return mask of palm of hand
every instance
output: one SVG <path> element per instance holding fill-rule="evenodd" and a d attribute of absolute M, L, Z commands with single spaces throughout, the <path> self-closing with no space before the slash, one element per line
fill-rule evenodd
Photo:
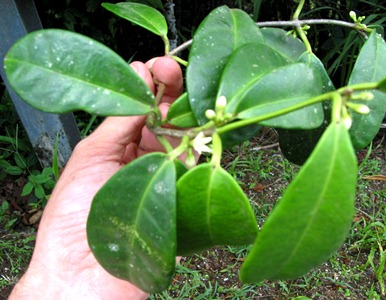
<path fill-rule="evenodd" d="M 129 283 L 111 276 L 97 263 L 88 246 L 86 232 L 86 222 L 92 199 L 105 182 L 123 166 L 135 158 L 148 152 L 163 150 L 149 131 L 143 127 L 145 119 L 142 115 L 134 117 L 108 117 L 99 128 L 90 136 L 78 144 L 52 195 L 46 208 L 40 226 L 34 254 L 28 271 L 30 273 L 44 270 L 49 275 L 56 276 L 57 281 L 68 286 L 68 293 L 78 299 L 82 294 L 92 300 L 92 295 L 99 299 L 145 299 L 147 295 Z M 171 103 L 180 93 L 182 88 L 182 76 L 179 67 L 172 59 L 164 58 L 151 61 L 146 65 L 134 62 L 133 66 L 139 74 L 148 84 L 154 92 L 155 86 L 148 68 L 152 68 L 153 74 L 157 80 L 165 83 L 167 87 L 163 101 Z M 160 108 L 164 113 L 167 109 L 167 103 L 162 103 Z"/>

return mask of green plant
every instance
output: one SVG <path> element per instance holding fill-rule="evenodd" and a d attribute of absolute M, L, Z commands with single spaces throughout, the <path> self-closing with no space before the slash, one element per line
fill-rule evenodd
<path fill-rule="evenodd" d="M 17 221 L 17 218 L 9 218 L 6 214 L 9 209 L 9 205 L 8 201 L 4 200 L 1 205 L 0 208 L 0 224 L 4 224 L 4 228 L 7 229 L 11 228 L 13 224 Z"/>
<path fill-rule="evenodd" d="M 307 26 L 314 23 L 298 20 L 305 1 L 300 1 L 292 20 L 281 25 L 294 27 L 295 38 L 280 29 L 258 27 L 245 12 L 223 6 L 216 9 L 203 21 L 190 41 L 171 51 L 167 37 L 168 30 L 164 16 L 154 9 L 137 3 L 102 4 L 106 9 L 159 35 L 165 43 L 165 53 L 186 66 L 186 91 L 171 107 L 166 119 L 162 119 L 158 108 L 165 86 L 159 82 L 159 93 L 154 97 L 148 87 L 120 57 L 101 44 L 81 35 L 60 30 L 37 31 L 18 41 L 6 55 L 5 66 L 9 82 L 23 99 L 39 109 L 50 112 L 61 113 L 80 109 L 97 115 L 147 115 L 147 125 L 164 147 L 167 153 L 152 153 L 136 159 L 116 173 L 100 190 L 94 198 L 87 226 L 89 244 L 96 258 L 107 271 L 120 278 L 128 280 L 149 293 L 161 292 L 170 284 L 174 272 L 175 256 L 199 251 L 217 245 L 239 246 L 254 243 L 241 268 L 240 275 L 243 282 L 258 282 L 268 279 L 278 280 L 299 277 L 325 261 L 343 242 L 350 228 L 353 217 L 357 171 L 354 149 L 361 149 L 370 143 L 379 129 L 386 110 L 386 70 L 381 66 L 386 57 L 386 46 L 382 37 L 353 14 L 351 23 L 330 20 L 330 24 L 350 27 L 366 37 L 346 86 L 335 89 L 321 61 L 315 56 L 306 34 Z M 263 126 L 280 128 L 282 137 L 293 136 L 293 129 L 299 139 L 288 138 L 280 145 L 285 155 L 304 164 L 293 181 L 289 185 L 260 230 L 247 198 L 235 180 L 220 164 L 223 148 L 249 139 Z M 212 153 L 210 160 L 197 166 L 194 165 L 193 151 Z M 181 137 L 181 144 L 173 149 L 164 136 Z M 175 56 L 191 44 L 188 62 Z M 178 156 L 187 152 L 186 165 L 179 161 Z M 306 147 L 292 153 L 301 140 Z M 175 125 L 176 129 L 165 128 L 166 124 Z"/>

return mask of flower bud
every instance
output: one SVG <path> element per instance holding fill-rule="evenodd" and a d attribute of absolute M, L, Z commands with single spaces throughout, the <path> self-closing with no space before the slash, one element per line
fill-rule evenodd
<path fill-rule="evenodd" d="M 370 111 L 369 107 L 363 104 L 359 104 L 350 102 L 347 102 L 346 105 L 354 111 L 361 114 L 368 114 Z"/>
<path fill-rule="evenodd" d="M 357 22 L 357 17 L 355 12 L 354 11 L 350 11 L 349 14 L 350 18 L 355 22 Z"/>
<path fill-rule="evenodd" d="M 216 114 L 214 110 L 208 109 L 207 111 L 206 109 L 205 115 L 209 120 L 213 120 L 215 118 Z"/>
<path fill-rule="evenodd" d="M 216 109 L 221 110 L 223 110 L 226 106 L 227 105 L 227 101 L 225 96 L 220 96 L 216 101 Z"/>

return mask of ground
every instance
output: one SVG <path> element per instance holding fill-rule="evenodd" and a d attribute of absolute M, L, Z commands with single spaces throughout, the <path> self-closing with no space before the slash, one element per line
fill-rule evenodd
<path fill-rule="evenodd" d="M 152 299 L 311 299 L 327 300 L 332 299 L 385 299 L 384 281 L 385 277 L 384 267 L 386 252 L 386 234 L 384 229 L 386 217 L 386 186 L 385 182 L 386 166 L 386 129 L 381 129 L 372 146 L 371 152 L 368 147 L 357 154 L 360 166 L 357 193 L 356 213 L 352 228 L 344 245 L 324 264 L 303 277 L 295 280 L 272 282 L 268 281 L 255 285 L 243 285 L 238 278 L 238 271 L 250 247 L 218 247 L 190 257 L 184 257 L 177 268 L 173 282 L 169 289 L 161 294 L 151 296 Z M 287 184 L 296 174 L 298 167 L 290 163 L 282 156 L 277 141 L 277 136 L 274 130 L 265 130 L 261 135 L 242 145 L 225 151 L 223 166 L 237 179 L 248 196 L 254 209 L 259 210 L 258 221 L 261 225 Z M 0 184 L 0 206 L 6 199 L 11 207 L 0 211 L 0 219 L 6 228 L 0 227 L 0 299 L 6 299 L 17 280 L 24 273 L 30 258 L 41 212 L 41 208 L 28 205 L 30 198 L 20 196 L 27 179 L 22 176 L 16 177 L 8 176 Z"/>

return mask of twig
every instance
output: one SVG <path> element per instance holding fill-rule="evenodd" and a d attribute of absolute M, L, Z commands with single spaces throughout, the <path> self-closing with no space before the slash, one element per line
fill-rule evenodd
<path fill-rule="evenodd" d="M 260 27 L 284 27 L 288 26 L 293 27 L 308 25 L 321 25 L 319 24 L 328 25 L 335 25 L 352 28 L 353 29 L 358 29 L 357 24 L 349 22 L 339 20 L 325 19 L 310 19 L 308 20 L 303 20 L 281 21 L 273 21 L 261 22 L 257 22 L 256 25 Z"/>
<path fill-rule="evenodd" d="M 189 40 L 185 42 L 169 52 L 169 55 L 172 56 L 177 54 L 190 47 L 192 43 L 192 39 L 190 40 Z"/>
<path fill-rule="evenodd" d="M 265 149 L 275 148 L 275 147 L 279 146 L 279 143 L 274 143 L 274 144 L 263 146 L 252 148 L 251 150 L 257 151 Z"/>
<path fill-rule="evenodd" d="M 295 27 L 307 25 L 334 25 L 346 27 L 359 31 L 365 37 L 367 37 L 363 31 L 372 31 L 372 29 L 359 28 L 357 24 L 349 22 L 337 20 L 327 19 L 311 19 L 307 20 L 303 20 L 281 21 L 267 21 L 254 23 L 260 27 Z M 190 47 L 192 43 L 192 40 L 188 40 L 168 53 L 171 55 L 175 55 L 184 50 Z"/>

